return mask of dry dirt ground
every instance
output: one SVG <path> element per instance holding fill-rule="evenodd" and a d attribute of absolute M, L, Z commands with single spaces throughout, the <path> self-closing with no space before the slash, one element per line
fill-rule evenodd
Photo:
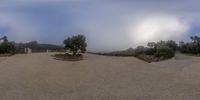
<path fill-rule="evenodd" d="M 51 56 L 51 54 L 43 53 L 37 53 L 33 54 L 21 54 L 10 57 L 4 58 L 0 58 L 0 100 L 200 100 L 200 58 L 194 57 L 190 57 L 179 54 L 174 58 L 170 60 L 165 61 L 156 63 L 147 63 L 137 59 L 133 57 L 111 57 L 86 54 L 84 60 L 76 62 L 62 61 L 54 60 Z"/>

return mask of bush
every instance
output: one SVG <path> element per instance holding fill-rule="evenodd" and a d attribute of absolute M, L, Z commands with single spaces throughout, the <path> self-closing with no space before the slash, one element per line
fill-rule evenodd
<path fill-rule="evenodd" d="M 177 49 L 177 45 L 176 42 L 175 42 L 171 40 L 167 41 L 160 41 L 156 43 L 154 42 L 150 42 L 146 45 L 149 47 L 138 46 L 135 50 L 135 56 L 139 58 L 140 59 L 147 61 L 147 62 L 158 61 L 171 58 L 174 57 L 176 49 Z"/>
<path fill-rule="evenodd" d="M 192 41 L 187 43 L 181 42 L 179 44 L 179 51 L 183 53 L 194 54 L 200 54 L 200 37 L 196 36 L 195 36 L 191 37 L 191 39 Z"/>
<path fill-rule="evenodd" d="M 166 47 L 167 46 L 173 49 L 173 51 L 176 51 L 178 47 L 177 43 L 176 42 L 172 40 L 168 40 L 166 43 Z"/>
<path fill-rule="evenodd" d="M 0 44 L 0 53 L 2 54 L 9 53 L 13 53 L 11 54 L 15 53 L 15 48 L 13 44 L 9 42 L 4 42 Z"/>
<path fill-rule="evenodd" d="M 96 54 L 112 56 L 134 56 L 145 61 L 150 62 L 154 61 L 158 61 L 171 58 L 174 57 L 176 49 L 177 49 L 177 45 L 176 42 L 175 42 L 171 40 L 167 41 L 160 41 L 156 43 L 154 42 L 149 42 L 147 46 L 149 47 L 139 46 L 137 48 L 133 49 L 132 48 L 122 51 L 118 51 L 107 53 L 96 53 Z"/>
<path fill-rule="evenodd" d="M 67 50 L 73 54 L 73 56 L 75 56 L 81 52 L 81 53 L 85 53 L 87 44 L 86 45 L 86 40 L 85 36 L 81 35 L 76 35 L 78 36 L 73 36 L 66 39 L 65 39 L 63 43 L 65 44 L 65 46 L 66 50 Z"/>
<path fill-rule="evenodd" d="M 145 53 L 145 47 L 143 46 L 139 46 L 135 49 L 135 53 L 133 53 L 137 56 Z"/>
<path fill-rule="evenodd" d="M 145 50 L 145 54 L 148 55 L 154 55 L 154 54 L 156 51 L 156 49 L 154 48 L 146 48 Z"/>
<path fill-rule="evenodd" d="M 158 57 L 162 59 L 167 59 L 173 57 L 174 57 L 175 53 L 175 51 L 173 51 L 173 49 L 167 46 L 159 46 L 161 47 L 157 47 L 157 49 L 154 55 L 156 57 Z"/>

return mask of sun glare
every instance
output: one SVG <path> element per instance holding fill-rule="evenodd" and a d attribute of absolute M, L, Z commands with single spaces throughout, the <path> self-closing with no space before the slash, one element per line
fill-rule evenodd
<path fill-rule="evenodd" d="M 146 18 L 140 21 L 135 25 L 133 26 L 135 26 L 131 31 L 131 36 L 134 40 L 134 42 L 143 43 L 150 42 L 148 41 L 153 41 L 166 40 L 170 38 L 173 39 L 177 37 L 179 37 L 183 35 L 186 31 L 187 30 L 187 26 L 179 20 L 177 18 L 171 17 L 148 17 L 150 18 Z"/>

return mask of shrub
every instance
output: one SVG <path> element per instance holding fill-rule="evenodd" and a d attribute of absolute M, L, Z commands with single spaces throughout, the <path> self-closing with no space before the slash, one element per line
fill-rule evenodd
<path fill-rule="evenodd" d="M 142 54 L 146 53 L 145 52 L 145 47 L 143 46 L 139 46 L 135 49 L 135 53 L 134 53 L 136 56 Z"/>
<path fill-rule="evenodd" d="M 172 57 L 174 57 L 175 53 L 176 48 L 177 50 L 177 46 L 176 42 L 175 42 L 171 40 L 167 41 L 160 41 L 156 43 L 154 42 L 150 42 L 146 45 L 149 47 L 139 46 L 137 48 L 133 49 L 132 48 L 122 51 L 118 51 L 107 53 L 97 53 L 102 55 L 117 56 L 134 56 L 145 61 L 150 62 L 154 61 L 158 61 L 171 58 Z"/>
<path fill-rule="evenodd" d="M 166 47 L 167 46 L 173 49 L 173 51 L 176 51 L 178 47 L 177 43 L 176 42 L 172 40 L 168 40 L 166 43 Z"/>
<path fill-rule="evenodd" d="M 192 36 L 191 39 L 192 41 L 187 43 L 181 42 L 179 44 L 179 51 L 183 53 L 196 54 L 200 54 L 200 37 L 196 36 Z"/>
<path fill-rule="evenodd" d="M 145 48 L 145 54 L 148 55 L 155 55 L 153 54 L 157 51 L 156 50 L 155 48 Z"/>
<path fill-rule="evenodd" d="M 12 53 L 12 55 L 15 51 L 15 48 L 13 44 L 9 42 L 4 42 L 0 44 L 0 53 L 4 53 L 2 54 L 7 53 Z"/>
<path fill-rule="evenodd" d="M 175 53 L 172 48 L 171 48 L 167 46 L 161 46 L 157 47 L 157 49 L 154 55 L 156 57 L 158 57 L 162 59 L 167 59 L 172 57 L 176 54 Z"/>

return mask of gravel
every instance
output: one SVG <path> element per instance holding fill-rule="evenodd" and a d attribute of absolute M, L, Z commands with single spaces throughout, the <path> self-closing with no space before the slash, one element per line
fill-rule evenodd
<path fill-rule="evenodd" d="M 136 58 L 132 57 L 112 57 L 88 54 L 84 54 L 84 60 L 72 62 L 73 61 L 62 61 L 56 60 L 51 57 L 52 53 L 34 53 L 32 54 L 20 54 L 5 58 L 0 58 L 0 100 L 199 100 L 200 96 L 200 59 L 196 57 L 189 57 L 183 59 L 179 58 L 161 62 L 155 63 L 147 63 Z"/>

